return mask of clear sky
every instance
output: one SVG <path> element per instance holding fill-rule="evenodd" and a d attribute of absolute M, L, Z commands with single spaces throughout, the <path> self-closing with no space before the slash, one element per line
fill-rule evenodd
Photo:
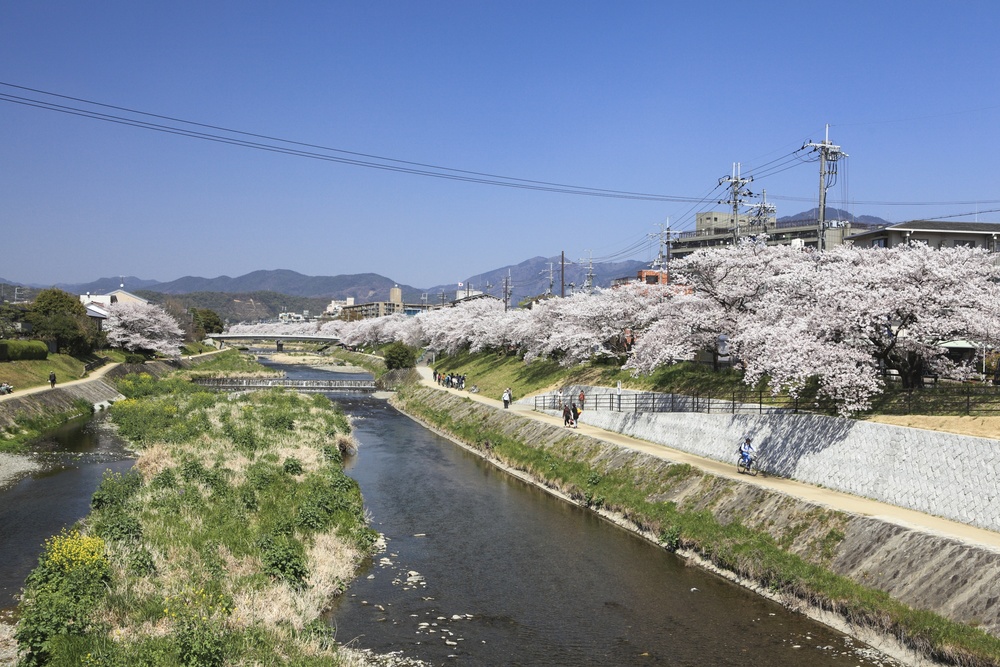
<path fill-rule="evenodd" d="M 576 0 L 284 2 L 0 1 L 0 82 L 272 138 L 265 140 L 133 114 L 0 84 L 0 276 L 10 281 L 43 285 L 127 274 L 166 282 L 187 275 L 212 277 L 281 268 L 316 275 L 375 272 L 416 287 L 431 287 L 536 256 L 651 259 L 656 246 L 643 240 L 669 219 L 673 229 L 692 228 L 695 210 L 719 209 L 717 183 L 740 161 L 744 173 L 780 172 L 752 182 L 787 216 L 816 206 L 819 165 L 792 156 L 806 140 L 820 141 L 829 122 L 831 140 L 848 153 L 827 204 L 896 221 L 980 212 L 979 220 L 1000 221 L 996 164 L 1000 138 L 1000 1 L 595 2 Z M 691 199 L 711 196 L 706 203 L 593 197 L 434 178 L 195 139 L 13 103 L 10 95 L 288 148 L 287 140 L 391 159 L 529 180 Z M 350 156 L 298 146 L 320 156 Z"/>

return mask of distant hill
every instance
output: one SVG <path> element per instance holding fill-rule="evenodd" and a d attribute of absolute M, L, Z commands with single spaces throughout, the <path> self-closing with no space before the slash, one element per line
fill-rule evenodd
<path fill-rule="evenodd" d="M 125 290 L 162 305 L 170 304 L 173 311 L 181 312 L 189 308 L 209 308 L 231 322 L 275 318 L 281 311 L 321 313 L 331 300 L 352 297 L 359 303 L 388 300 L 390 289 L 397 285 L 402 289 L 404 303 L 420 303 L 426 294 L 429 303 L 454 300 L 460 288 L 457 283 L 422 289 L 399 284 L 387 277 L 373 273 L 330 276 L 308 276 L 289 270 L 259 270 L 235 278 L 227 276 L 208 278 L 188 276 L 169 282 L 142 279 L 134 276 L 102 278 L 89 283 L 55 285 L 61 289 L 76 294 L 104 294 L 124 286 Z M 463 286 L 501 297 L 505 277 L 510 277 L 512 290 L 510 304 L 515 305 L 526 298 L 544 294 L 549 289 L 551 272 L 553 293 L 558 295 L 562 288 L 560 258 L 538 256 L 519 263 L 474 275 L 463 281 Z M 616 278 L 631 278 L 648 264 L 637 261 L 593 264 L 593 283 L 595 287 L 608 287 Z M 565 265 L 565 293 L 569 295 L 586 285 L 588 266 L 568 260 Z"/>
<path fill-rule="evenodd" d="M 123 281 L 119 278 L 103 278 L 91 283 L 72 285 L 58 285 L 62 289 L 75 293 L 106 293 L 118 288 L 124 282 L 124 289 L 131 292 L 147 291 L 173 295 L 216 292 L 230 294 L 246 294 L 256 292 L 269 292 L 301 297 L 320 298 L 328 300 L 353 297 L 359 302 L 388 300 L 390 288 L 398 284 L 386 277 L 373 273 L 331 276 L 308 276 L 289 270 L 260 270 L 234 278 L 227 276 L 208 278 L 188 276 L 168 282 L 163 282 L 127 277 Z M 417 299 L 423 291 L 406 285 L 398 285 L 403 289 L 404 300 Z"/>
<path fill-rule="evenodd" d="M 825 219 L 829 221 L 840 220 L 854 222 L 858 222 L 871 225 L 888 225 L 892 223 L 879 217 L 866 215 L 855 216 L 844 210 L 828 207 L 826 210 Z M 804 220 L 818 220 L 819 211 L 818 207 L 790 216 L 786 216 L 778 218 L 777 222 L 788 222 Z"/>
<path fill-rule="evenodd" d="M 180 294 L 172 294 L 148 290 L 138 290 L 134 293 L 154 303 L 167 307 L 172 312 L 183 312 L 192 308 L 209 309 L 217 313 L 221 319 L 230 323 L 263 320 L 273 320 L 282 312 L 294 312 L 301 313 L 308 311 L 310 315 L 317 315 L 324 311 L 331 299 L 323 298 L 294 296 L 268 291 L 258 291 L 246 293 L 206 292 L 195 292 Z"/>

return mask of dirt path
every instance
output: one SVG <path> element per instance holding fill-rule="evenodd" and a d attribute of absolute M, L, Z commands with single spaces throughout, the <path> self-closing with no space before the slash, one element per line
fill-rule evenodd
<path fill-rule="evenodd" d="M 69 381 L 56 384 L 56 388 L 76 385 L 89 382 L 93 380 L 101 377 L 119 364 L 115 363 L 110 363 L 102 366 L 89 373 L 86 377 L 76 380 Z M 16 397 L 48 391 L 53 389 L 47 385 L 42 385 L 21 389 L 15 388 L 15 393 L 0 395 L 0 401 L 8 400 Z"/>
<path fill-rule="evenodd" d="M 796 498 L 844 512 L 873 517 L 909 528 L 940 535 L 1000 551 L 1000 533 L 986 530 L 916 511 L 784 478 L 759 476 L 751 477 L 737 473 L 734 465 L 700 457 L 675 449 L 581 424 L 577 431 L 595 438 L 640 451 L 659 458 L 687 464 L 717 476 L 733 479 L 771 489 Z M 502 401 L 480 395 L 441 387 L 433 382 L 432 369 L 419 366 L 420 378 L 425 385 L 464 396 L 481 403 L 502 408 Z M 525 417 L 561 427 L 562 418 L 534 411 L 529 405 L 513 404 L 510 409 Z"/>

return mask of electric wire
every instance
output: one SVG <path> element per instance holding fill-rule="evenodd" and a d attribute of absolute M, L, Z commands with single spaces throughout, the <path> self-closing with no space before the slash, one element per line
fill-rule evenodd
<path fill-rule="evenodd" d="M 120 116 L 1 92 L 0 101 L 143 129 L 268 152 L 407 174 L 495 186 L 583 196 L 693 204 L 680 218 L 679 226 L 683 228 L 685 219 L 695 208 L 704 207 L 708 197 L 700 198 L 580 186 L 459 169 L 341 149 L 233 129 L 89 100 L 0 81 L 1 86 L 131 114 L 262 140 L 256 141 Z M 796 167 L 797 163 L 816 162 L 802 155 L 803 148 L 762 164 L 749 173 L 757 180 L 775 175 Z M 856 200 L 852 205 L 885 206 L 963 206 L 981 204 L 1000 204 L 998 199 L 914 202 L 912 201 Z M 813 202 L 814 198 L 776 195 L 769 197 L 776 201 Z M 263 141 L 283 143 L 289 146 L 274 145 Z"/>
<path fill-rule="evenodd" d="M 131 118 L 0 92 L 1 101 L 149 130 L 271 152 L 376 169 L 444 179 L 498 186 L 584 196 L 666 202 L 691 202 L 697 200 L 688 197 L 598 188 L 519 178 L 452 168 L 361 153 L 300 142 L 165 116 L 37 90 L 0 82 L 2 85 L 102 107 L 218 131 L 301 147 L 294 148 L 243 139 Z M 313 151 L 305 148 L 341 154 L 330 155 Z M 384 164 L 372 160 L 395 163 Z M 356 157 L 342 157 L 349 154 Z"/>

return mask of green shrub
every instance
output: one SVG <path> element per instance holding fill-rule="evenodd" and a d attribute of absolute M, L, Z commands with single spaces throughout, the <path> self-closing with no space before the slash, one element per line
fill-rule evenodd
<path fill-rule="evenodd" d="M 82 635 L 88 630 L 88 615 L 105 590 L 105 583 L 110 577 L 110 565 L 105 555 L 104 541 L 97 537 L 83 536 L 77 531 L 63 531 L 47 541 L 38 566 L 27 578 L 25 592 L 21 604 L 21 615 L 15 635 L 23 655 L 22 664 L 29 666 L 46 664 L 52 647 L 51 640 L 58 635 Z"/>
<path fill-rule="evenodd" d="M 123 508 L 112 507 L 95 514 L 93 521 L 93 529 L 96 535 L 109 542 L 138 543 L 142 536 L 142 527 L 137 517 L 131 512 Z"/>
<path fill-rule="evenodd" d="M 308 574 L 303 545 L 289 535 L 280 534 L 263 538 L 260 543 L 261 557 L 265 574 L 278 579 L 283 580 L 295 585 L 299 585 L 303 583 Z"/>
<path fill-rule="evenodd" d="M 46 360 L 48 353 L 48 346 L 42 341 L 34 340 L 30 341 L 14 340 L 8 340 L 4 341 L 0 341 L 0 361 Z"/>
<path fill-rule="evenodd" d="M 282 467 L 284 473 L 291 475 L 300 475 L 303 471 L 303 467 L 301 461 L 294 457 L 289 457 L 284 460 Z"/>
<path fill-rule="evenodd" d="M 277 431 L 289 431 L 294 430 L 295 423 L 291 415 L 284 412 L 271 412 L 261 415 L 262 423 L 265 428 Z"/>
<path fill-rule="evenodd" d="M 140 354 L 130 353 L 126 353 L 124 356 L 124 363 L 129 364 L 144 364 L 147 359 L 144 355 Z"/>
<path fill-rule="evenodd" d="M 142 486 L 142 475 L 137 471 L 131 470 L 125 473 L 106 471 L 103 476 L 102 481 L 92 496 L 91 501 L 91 507 L 96 510 L 111 507 L 123 507 L 129 498 L 135 495 Z"/>
<path fill-rule="evenodd" d="M 391 370 L 405 368 L 413 368 L 416 363 L 417 354 L 415 349 L 397 341 L 385 347 L 383 351 L 383 357 L 385 361 L 386 369 Z"/>

